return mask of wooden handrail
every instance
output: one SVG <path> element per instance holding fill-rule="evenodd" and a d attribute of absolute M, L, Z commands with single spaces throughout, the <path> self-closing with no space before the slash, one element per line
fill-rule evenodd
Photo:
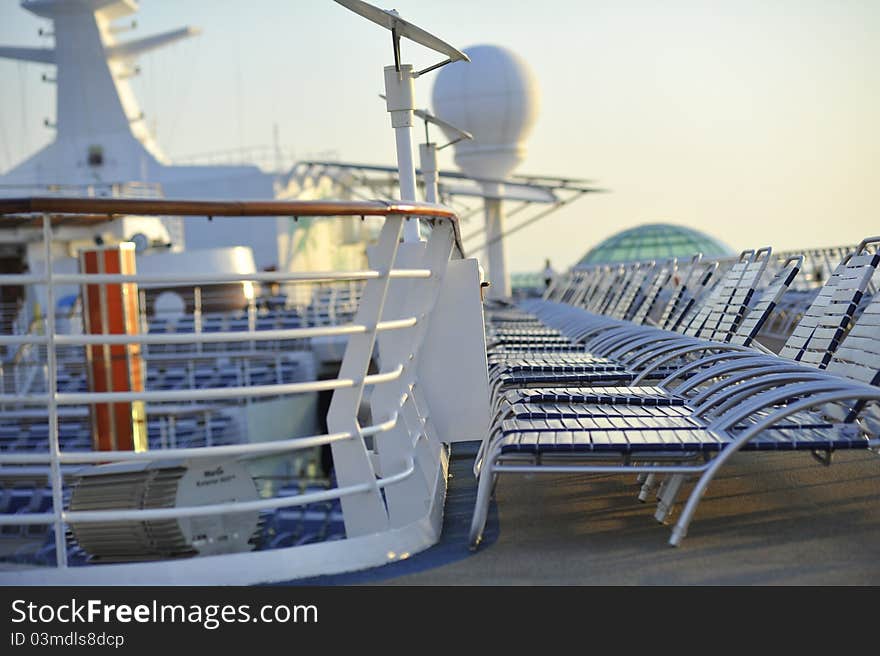
<path fill-rule="evenodd" d="M 34 214 L 48 214 L 61 222 L 72 219 L 78 222 L 102 221 L 126 215 L 157 216 L 255 216 L 380 216 L 399 215 L 446 220 L 453 224 L 456 244 L 463 254 L 458 219 L 453 210 L 438 204 L 376 201 L 220 201 L 47 197 L 0 198 L 0 226 L 4 219 L 31 221 Z"/>

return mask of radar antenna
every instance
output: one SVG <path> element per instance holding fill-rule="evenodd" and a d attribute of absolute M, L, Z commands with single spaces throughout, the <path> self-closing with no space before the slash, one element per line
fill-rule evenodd
<path fill-rule="evenodd" d="M 414 94 L 414 80 L 424 74 L 456 61 L 470 61 L 467 55 L 444 41 L 400 17 L 396 10 L 384 10 L 360 0 L 334 0 L 339 4 L 391 32 L 394 62 L 394 66 L 386 66 L 384 70 L 386 105 L 395 132 L 401 200 L 416 200 L 415 170 L 412 154 L 412 137 L 411 132 L 415 107 Z M 414 71 L 412 64 L 401 64 L 400 39 L 406 38 L 443 55 L 447 58 L 420 71 Z M 417 221 L 408 221 L 404 229 L 404 241 L 419 241 Z"/>
<path fill-rule="evenodd" d="M 417 109 L 413 111 L 415 116 L 423 120 L 425 129 L 425 142 L 419 145 L 420 165 L 424 186 L 424 195 L 427 202 L 438 203 L 438 174 L 436 152 L 442 149 L 460 142 L 460 141 L 473 139 L 471 133 L 461 129 L 435 116 L 427 109 L 421 110 Z M 448 134 L 454 135 L 453 139 L 441 146 L 431 140 L 429 129 L 430 124 L 440 127 Z M 378 94 L 381 99 L 386 100 L 385 94 Z"/>

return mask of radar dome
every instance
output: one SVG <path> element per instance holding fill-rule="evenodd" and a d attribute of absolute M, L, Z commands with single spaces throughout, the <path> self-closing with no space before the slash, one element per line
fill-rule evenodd
<path fill-rule="evenodd" d="M 473 134 L 473 141 L 462 141 L 455 145 L 455 162 L 464 172 L 474 177 L 502 178 L 506 176 L 525 158 L 525 140 L 531 132 L 539 110 L 539 89 L 534 75 L 524 60 L 509 49 L 492 45 L 476 45 L 463 50 L 471 60 L 469 64 L 459 63 L 443 67 L 437 76 L 433 89 L 432 102 L 434 113 L 444 120 Z M 451 140 L 454 135 L 446 134 Z"/>

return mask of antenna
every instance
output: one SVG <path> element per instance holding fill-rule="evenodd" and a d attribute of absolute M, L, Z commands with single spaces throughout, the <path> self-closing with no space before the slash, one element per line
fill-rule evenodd
<path fill-rule="evenodd" d="M 428 110 L 421 110 L 415 109 L 414 114 L 425 122 L 426 132 L 426 139 L 428 135 L 427 127 L 429 123 L 439 127 L 445 132 L 454 134 L 455 138 L 442 146 L 437 147 L 437 151 L 465 140 L 473 140 L 473 134 L 456 126 L 440 118 L 433 114 Z"/>
<path fill-rule="evenodd" d="M 415 171 L 412 156 L 412 140 L 411 131 L 415 106 L 414 97 L 414 80 L 421 75 L 456 61 L 469 61 L 467 55 L 428 32 L 401 18 L 395 10 L 384 10 L 360 0 L 334 0 L 339 4 L 359 15 L 391 31 L 394 63 L 384 69 L 386 104 L 395 131 L 401 200 L 416 200 Z M 401 64 L 400 39 L 405 38 L 446 56 L 445 60 L 416 72 L 411 64 Z M 405 224 L 404 241 L 419 241 L 418 221 L 410 221 Z"/>
<path fill-rule="evenodd" d="M 474 139 L 471 134 L 435 116 L 427 110 L 415 110 L 414 114 L 424 121 L 425 128 L 426 142 L 419 145 L 420 164 L 425 185 L 425 200 L 432 203 L 438 202 L 438 175 L 436 155 L 437 151 L 464 140 Z M 447 134 L 452 134 L 455 138 L 443 145 L 438 147 L 436 142 L 431 142 L 428 129 L 429 123 L 438 126 Z"/>
<path fill-rule="evenodd" d="M 334 0 L 339 4 L 367 19 L 391 31 L 396 71 L 400 72 L 400 38 L 404 37 L 446 56 L 447 59 L 415 73 L 416 77 L 450 63 L 457 61 L 470 61 L 467 55 L 444 41 L 413 24 L 401 18 L 396 10 L 384 10 L 360 0 Z"/>
<path fill-rule="evenodd" d="M 433 203 L 438 202 L 438 174 L 436 152 L 461 141 L 473 139 L 472 134 L 453 125 L 435 116 L 427 109 L 422 110 L 416 109 L 412 112 L 424 122 L 425 132 L 425 142 L 419 145 L 420 164 L 425 190 L 425 201 Z M 440 147 L 430 139 L 429 125 L 436 125 L 455 138 Z M 385 94 L 378 94 L 381 99 L 386 100 Z"/>

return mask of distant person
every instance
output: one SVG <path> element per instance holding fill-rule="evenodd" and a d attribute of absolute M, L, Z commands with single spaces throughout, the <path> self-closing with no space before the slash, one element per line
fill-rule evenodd
<path fill-rule="evenodd" d="M 549 288 L 556 274 L 552 266 L 549 258 L 545 260 L 545 267 L 543 271 L 543 278 L 545 285 L 545 289 Z"/>

